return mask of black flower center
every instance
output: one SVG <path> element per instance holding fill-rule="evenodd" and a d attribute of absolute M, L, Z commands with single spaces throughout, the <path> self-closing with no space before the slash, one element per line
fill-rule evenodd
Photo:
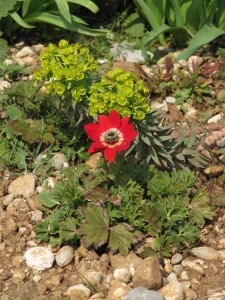
<path fill-rule="evenodd" d="M 106 142 L 112 144 L 118 141 L 119 137 L 118 133 L 114 130 L 110 130 L 106 132 L 104 137 Z"/>

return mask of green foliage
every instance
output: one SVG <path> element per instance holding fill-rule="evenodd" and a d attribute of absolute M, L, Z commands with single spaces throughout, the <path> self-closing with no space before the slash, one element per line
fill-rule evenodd
<path fill-rule="evenodd" d="M 195 174 L 189 170 L 174 171 L 170 173 L 163 171 L 159 171 L 151 165 L 141 184 L 131 178 L 126 182 L 119 180 L 114 180 L 120 172 L 114 173 L 112 169 L 110 175 L 102 166 L 91 170 L 86 164 L 82 164 L 66 169 L 62 182 L 57 184 L 53 191 L 46 191 L 41 193 L 39 198 L 43 205 L 43 210 L 46 216 L 45 220 L 36 226 L 35 230 L 38 239 L 49 242 L 53 245 L 69 242 L 77 243 L 79 240 L 87 246 L 93 246 L 97 248 L 107 245 L 112 251 L 118 251 L 125 256 L 133 244 L 148 235 L 155 237 L 155 250 L 147 248 L 143 255 L 150 255 L 155 251 L 163 255 L 169 255 L 174 245 L 180 249 L 196 241 L 200 230 L 204 225 L 206 219 L 212 219 L 214 215 L 209 205 L 206 193 L 202 190 L 196 190 L 195 185 L 197 178 Z M 121 174 L 127 168 L 121 165 Z"/>
<path fill-rule="evenodd" d="M 205 219 L 213 219 L 214 214 L 208 203 L 208 197 L 202 189 L 195 191 L 194 184 L 197 180 L 196 176 L 191 172 L 187 170 L 182 170 L 178 172 L 176 171 L 170 174 L 167 172 L 155 172 L 155 174 L 148 182 L 148 194 L 153 201 L 149 202 L 146 207 L 146 217 L 149 221 L 148 233 L 156 237 L 156 250 L 159 252 L 164 249 L 165 253 L 163 253 L 168 255 L 171 244 L 181 248 L 188 245 L 197 239 L 199 232 L 198 230 L 203 227 L 205 223 Z M 146 250 L 145 255 L 151 251 Z"/>
<path fill-rule="evenodd" d="M 13 8 L 17 2 L 17 0 L 2 0 L 0 3 L 0 19 L 7 16 L 8 14 Z"/>
<path fill-rule="evenodd" d="M 145 27 L 144 20 L 142 17 L 141 18 L 137 12 L 134 13 L 128 16 L 124 24 L 125 28 L 125 33 L 130 37 L 139 38 L 144 36 L 145 32 L 144 33 Z"/>
<path fill-rule="evenodd" d="M 96 4 L 92 1 L 88 0 L 75 0 L 71 1 L 63 0 L 42 0 L 37 3 L 32 0 L 24 0 L 20 1 L 10 0 L 2 0 L 0 8 L 1 8 L 0 19 L 0 29 L 7 29 L 3 32 L 8 35 L 11 35 L 15 29 L 22 28 L 30 29 L 36 27 L 32 24 L 41 23 L 45 23 L 74 32 L 76 32 L 88 35 L 93 35 L 93 36 L 105 34 L 108 31 L 101 29 L 94 29 L 90 28 L 86 22 L 82 19 L 73 13 L 79 12 L 78 8 L 81 6 L 93 13 L 97 13 L 99 9 Z"/>
<path fill-rule="evenodd" d="M 139 12 L 145 19 L 151 27 L 151 31 L 145 41 L 144 50 L 154 40 L 158 38 L 161 44 L 165 45 L 165 39 L 164 34 L 167 33 L 171 34 L 177 43 L 182 46 L 189 44 L 188 49 L 177 58 L 177 60 L 186 59 L 201 47 L 217 38 L 217 37 L 225 34 L 225 16 L 224 18 L 225 5 L 224 1 L 211 0 L 207 1 L 203 0 L 198 1 L 186 0 L 159 1 L 155 0 L 133 0 Z"/>
<path fill-rule="evenodd" d="M 6 41 L 5 40 L 0 38 L 0 67 L 2 63 L 7 55 L 7 53 L 9 49 Z M 2 69 L 1 71 L 0 75 L 2 73 Z"/>
<path fill-rule="evenodd" d="M 197 140 L 193 130 L 192 129 L 191 135 L 187 142 L 185 139 L 185 129 L 180 128 L 179 137 L 177 141 L 171 137 L 171 133 L 173 129 L 172 125 L 164 126 L 160 125 L 162 118 L 162 114 L 158 111 L 154 111 L 147 114 L 144 120 L 140 121 L 136 120 L 133 120 L 137 128 L 139 133 L 138 137 L 134 141 L 134 145 L 129 149 L 127 153 L 135 149 L 135 158 L 142 161 L 144 160 L 147 164 L 152 163 L 160 167 L 166 168 L 185 167 L 192 165 L 196 167 L 200 168 L 207 164 L 208 160 L 205 156 L 195 149 L 195 146 L 201 143 Z"/>
<path fill-rule="evenodd" d="M 48 156 L 53 151 L 58 151 L 60 150 L 66 154 L 69 160 L 80 159 L 84 159 L 87 155 L 83 145 L 82 138 L 84 133 L 82 129 L 75 126 L 73 112 L 68 113 L 67 109 L 61 104 L 61 100 L 54 95 L 50 95 L 39 93 L 40 85 L 35 84 L 31 81 L 20 81 L 3 90 L 0 94 L 0 109 L 6 116 L 0 120 L 0 125 L 1 139 L 5 140 L 1 144 L 2 149 L 1 158 L 1 162 L 9 166 L 16 164 L 23 168 L 36 169 L 40 167 L 49 168 L 51 164 L 50 157 L 46 163 L 35 159 L 40 153 L 45 152 Z M 21 162 L 25 160 L 24 164 L 19 163 L 19 153 L 23 158 Z M 39 169 L 43 174 L 45 173 Z"/>

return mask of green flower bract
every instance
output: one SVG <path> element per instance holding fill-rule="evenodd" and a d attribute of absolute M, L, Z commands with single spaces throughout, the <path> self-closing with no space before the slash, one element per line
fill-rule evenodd
<path fill-rule="evenodd" d="M 61 40 L 57 46 L 50 43 L 45 50 L 40 56 L 41 66 L 34 74 L 34 80 L 39 81 L 44 80 L 47 91 L 63 97 L 70 97 L 75 102 L 82 102 L 86 96 L 87 91 L 90 87 L 89 79 L 95 76 L 98 71 L 98 67 L 93 57 L 89 54 L 89 49 L 82 47 L 79 43 L 75 44 L 70 44 L 65 40 Z"/>
<path fill-rule="evenodd" d="M 150 111 L 150 106 L 146 99 L 149 93 L 149 91 L 145 86 L 142 80 L 139 80 L 134 74 L 130 72 L 126 72 L 121 69 L 117 69 L 108 72 L 107 77 L 102 77 L 100 82 L 93 83 L 90 91 L 90 96 L 89 111 L 90 115 L 96 115 L 100 113 L 108 113 L 112 110 L 116 110 L 121 116 L 130 116 L 135 119 L 140 120 L 144 119 L 146 114 Z"/>

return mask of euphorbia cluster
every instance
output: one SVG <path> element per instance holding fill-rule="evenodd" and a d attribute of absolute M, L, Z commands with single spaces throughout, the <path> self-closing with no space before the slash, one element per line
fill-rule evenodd
<path fill-rule="evenodd" d="M 107 77 L 103 76 L 100 82 L 93 83 L 91 89 L 89 109 L 90 115 L 95 115 L 101 113 L 108 113 L 112 110 L 116 110 L 121 116 L 131 116 L 135 119 L 140 120 L 144 119 L 146 114 L 150 111 L 150 106 L 146 99 L 147 95 L 149 94 L 149 90 L 145 86 L 142 80 L 137 79 L 134 73 L 126 72 L 120 68 L 108 72 Z"/>
<path fill-rule="evenodd" d="M 34 79 L 38 81 L 40 80 L 44 80 L 47 91 L 64 97 L 68 96 L 72 98 L 72 102 L 82 102 L 89 88 L 90 84 L 89 79 L 95 77 L 98 71 L 98 67 L 95 61 L 93 56 L 89 54 L 89 49 L 81 46 L 79 43 L 69 45 L 67 41 L 61 40 L 57 46 L 53 44 L 49 44 L 45 51 L 40 55 L 41 67 L 39 70 L 34 73 Z"/>

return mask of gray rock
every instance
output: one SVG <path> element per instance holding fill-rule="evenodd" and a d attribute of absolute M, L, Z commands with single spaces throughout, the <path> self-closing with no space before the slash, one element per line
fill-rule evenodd
<path fill-rule="evenodd" d="M 177 277 L 181 276 L 180 275 L 183 271 L 184 270 L 182 265 L 180 264 L 176 265 L 174 265 L 173 269 L 175 274 L 176 274 Z"/>
<path fill-rule="evenodd" d="M 185 295 L 184 290 L 182 286 L 179 282 L 171 282 L 160 289 L 159 292 L 164 295 L 165 300 L 183 300 L 185 299 Z"/>
<path fill-rule="evenodd" d="M 128 268 L 118 268 L 114 270 L 113 277 L 116 279 L 125 283 L 128 283 L 130 281 L 131 277 L 130 269 L 129 271 Z"/>
<path fill-rule="evenodd" d="M 35 270 L 42 271 L 46 269 L 48 269 L 52 267 L 54 260 L 54 255 L 50 249 L 43 247 L 34 247 L 27 250 L 24 255 L 26 262 L 28 266 Z"/>
<path fill-rule="evenodd" d="M 146 289 L 148 288 L 140 287 L 136 287 L 127 293 L 122 299 L 123 300 L 140 300 L 138 299 L 145 300 L 164 300 L 164 299 L 163 295 L 158 292 L 151 290 Z"/>
<path fill-rule="evenodd" d="M 207 122 L 209 124 L 216 123 L 222 119 L 223 117 L 223 113 L 220 113 L 210 118 Z"/>
<path fill-rule="evenodd" d="M 169 283 L 171 282 L 178 281 L 176 274 L 173 272 L 169 274 L 167 278 Z"/>
<path fill-rule="evenodd" d="M 99 285 L 102 279 L 102 274 L 99 272 L 95 271 L 91 269 L 90 269 L 86 271 L 83 276 L 83 280 L 85 284 L 92 284 L 90 285 L 95 286 Z"/>
<path fill-rule="evenodd" d="M 221 258 L 221 256 L 219 252 L 214 249 L 210 247 L 196 247 L 191 250 L 191 253 L 195 256 L 202 259 L 209 260 L 220 260 Z"/>
<path fill-rule="evenodd" d="M 123 42 L 119 44 L 115 43 L 114 42 L 113 47 L 110 48 L 110 52 L 117 58 L 122 61 L 127 61 L 136 63 L 143 62 L 145 59 L 142 54 L 142 52 L 143 51 L 134 49 L 132 44 L 131 43 Z M 153 53 L 152 53 L 148 51 L 146 52 L 149 57 L 149 58 L 153 58 Z"/>
<path fill-rule="evenodd" d="M 31 56 L 35 54 L 31 48 L 27 46 L 23 47 L 20 51 L 18 51 L 15 56 L 17 58 L 22 58 L 27 56 Z"/>
<path fill-rule="evenodd" d="M 155 257 L 147 257 L 138 265 L 135 271 L 133 278 L 133 286 L 136 287 L 141 287 L 139 286 L 145 287 L 149 289 L 159 289 L 162 285 L 162 276 L 159 262 L 157 258 Z"/>
<path fill-rule="evenodd" d="M 19 196 L 27 197 L 32 195 L 35 191 L 35 179 L 34 175 L 30 174 L 26 174 L 26 175 L 21 176 L 16 179 L 9 185 L 8 190 L 9 193 L 14 195 L 14 197 Z"/>
<path fill-rule="evenodd" d="M 183 267 L 189 270 L 191 270 L 203 275 L 204 271 L 202 267 L 198 264 L 195 262 L 190 261 L 186 260 L 185 259 L 182 263 Z"/>
<path fill-rule="evenodd" d="M 60 153 L 55 153 L 52 159 L 53 164 L 56 170 L 57 168 L 57 170 L 63 167 L 68 167 L 68 162 L 64 154 Z"/>
<path fill-rule="evenodd" d="M 183 260 L 183 256 L 181 254 L 177 253 L 174 255 L 173 256 L 171 259 L 171 263 L 174 265 L 178 264 Z"/>
<path fill-rule="evenodd" d="M 132 289 L 127 285 L 117 280 L 113 280 L 107 296 L 106 299 L 107 300 L 119 300 L 123 299 L 123 295 L 124 296 Z"/>
<path fill-rule="evenodd" d="M 74 256 L 74 249 L 70 246 L 64 246 L 57 252 L 56 257 L 56 262 L 59 267 L 64 267 L 66 266 L 73 260 Z"/>
<path fill-rule="evenodd" d="M 12 85 L 7 81 L 0 81 L 0 90 L 3 90 L 8 87 Z"/>
<path fill-rule="evenodd" d="M 91 293 L 90 289 L 86 287 L 86 286 L 82 284 L 78 284 L 70 287 L 68 289 L 64 295 L 68 297 L 69 297 L 70 300 L 88 300 L 90 297 Z"/>
<path fill-rule="evenodd" d="M 184 299 L 189 300 L 197 300 L 198 298 L 197 293 L 193 290 L 189 288 L 188 288 L 186 289 L 185 290 L 185 294 L 186 298 Z"/>
<path fill-rule="evenodd" d="M 169 97 L 166 97 L 165 101 L 168 103 L 173 104 L 175 104 L 176 100 L 176 98 L 172 96 L 167 96 Z"/>

